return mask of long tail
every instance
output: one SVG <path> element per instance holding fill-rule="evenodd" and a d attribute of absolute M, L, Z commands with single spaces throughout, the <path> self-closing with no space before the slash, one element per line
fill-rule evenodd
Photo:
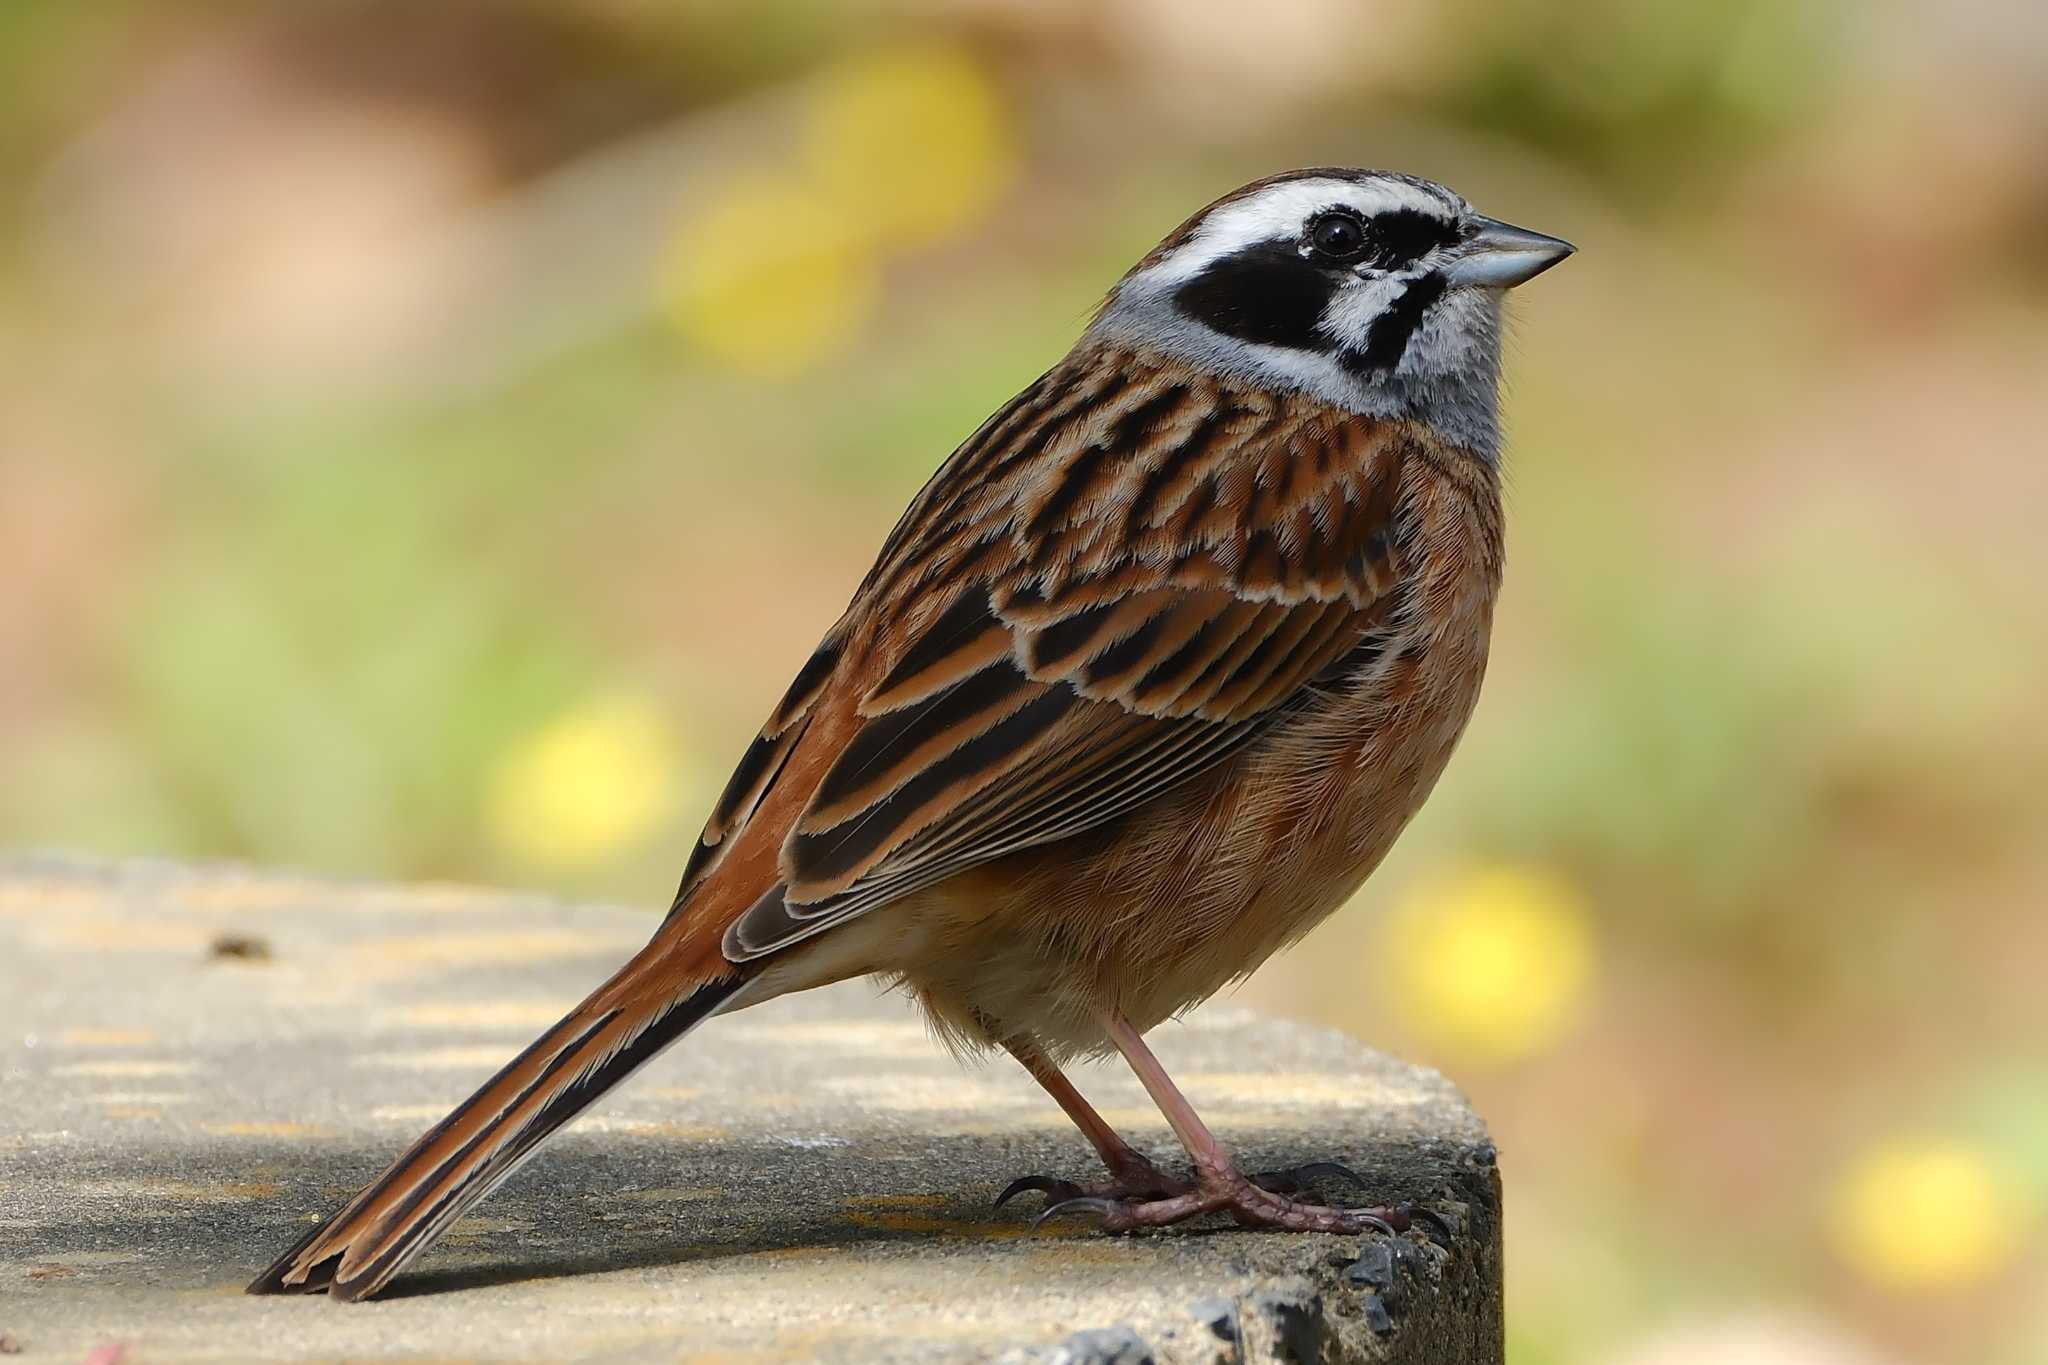
<path fill-rule="evenodd" d="M 375 1294 L 427 1247 L 438 1234 L 509 1176 L 547 1137 L 713 1012 L 745 985 L 743 975 L 717 980 L 673 996 L 636 996 L 621 989 L 649 966 L 642 954 L 529 1047 L 397 1159 L 379 1178 L 285 1254 L 247 1288 L 253 1294 L 326 1291 L 339 1300 L 357 1300 Z"/>

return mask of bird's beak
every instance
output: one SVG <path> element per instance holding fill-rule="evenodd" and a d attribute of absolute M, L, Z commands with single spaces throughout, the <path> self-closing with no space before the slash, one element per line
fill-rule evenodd
<path fill-rule="evenodd" d="M 1444 269 L 1451 285 L 1502 288 L 1519 286 L 1574 253 L 1575 246 L 1561 239 L 1486 217 L 1477 217 L 1475 234 L 1466 239 L 1460 256 Z"/>

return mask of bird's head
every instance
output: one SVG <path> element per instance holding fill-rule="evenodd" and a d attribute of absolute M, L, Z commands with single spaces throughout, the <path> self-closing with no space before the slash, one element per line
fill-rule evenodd
<path fill-rule="evenodd" d="M 1370 170 L 1316 169 L 1287 173 L 1247 185 L 1210 205 L 1178 228 L 1119 282 L 1096 325 L 1099 334 L 1152 346 L 1223 374 L 1300 389 L 1353 410 L 1428 420 L 1454 439 L 1492 450 L 1502 294 L 1572 254 L 1571 244 L 1481 215 L 1454 192 L 1421 178 Z"/>

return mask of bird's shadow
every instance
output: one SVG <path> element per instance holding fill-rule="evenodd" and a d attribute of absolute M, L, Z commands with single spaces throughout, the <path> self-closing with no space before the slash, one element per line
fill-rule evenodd
<path fill-rule="evenodd" d="M 1011 1135 L 880 1137 L 824 1147 L 771 1142 L 705 1143 L 636 1135 L 570 1133 L 474 1212 L 379 1296 L 396 1301 L 554 1278 L 712 1262 L 771 1252 L 821 1250 L 882 1240 L 969 1241 L 992 1247 L 1025 1247 L 1036 1205 L 1025 1198 L 997 1212 L 993 1198 L 1014 1175 L 1032 1171 L 1094 1179 L 1095 1158 L 1078 1139 L 1034 1130 Z M 45 1222 L 30 1231 L 30 1258 L 59 1261 L 67 1251 L 113 1247 L 137 1254 L 166 1280 L 207 1286 L 246 1281 L 380 1170 L 389 1154 L 360 1142 L 175 1147 L 144 1154 L 130 1151 L 107 1177 L 134 1180 L 139 1157 L 183 1190 L 217 1188 L 232 1198 L 137 1203 L 114 1214 Z M 1369 1179 L 1386 1178 L 1389 1199 L 1429 1197 L 1397 1145 L 1358 1140 L 1339 1152 L 1306 1150 L 1313 1140 L 1272 1134 L 1244 1146 L 1246 1160 L 1341 1159 Z M 1173 1236 L 1228 1231 L 1228 1223 L 1174 1228 Z"/>
<path fill-rule="evenodd" d="M 490 1262 L 465 1265 L 416 1268 L 399 1277 L 378 1296 L 387 1301 L 503 1286 L 531 1281 L 712 1262 L 767 1252 L 822 1249 L 874 1240 L 877 1232 L 841 1221 L 807 1215 L 792 1218 L 772 1235 L 750 1237 L 744 1245 L 701 1242 L 679 1229 L 676 1241 L 666 1245 L 606 1245 L 581 1251 L 528 1254 L 522 1249 L 496 1255 Z"/>
<path fill-rule="evenodd" d="M 685 1179 L 708 1168 L 729 1173 L 717 1197 L 677 1204 L 673 1219 L 628 1230 L 608 1221 L 572 1246 L 512 1249 L 494 1241 L 490 1261 L 457 1266 L 427 1264 L 394 1282 L 383 1297 L 396 1299 L 568 1276 L 710 1262 L 769 1252 L 829 1249 L 879 1241 L 970 1241 L 993 1248 L 1027 1246 L 1038 1206 L 1033 1195 L 996 1210 L 993 1199 L 1015 1175 L 1034 1170 L 1083 1180 L 1098 1178 L 1094 1156 L 1078 1141 L 1033 1133 L 1015 1137 L 921 1138 L 915 1151 L 764 1148 L 757 1145 L 671 1148 L 662 1155 L 675 1176 Z M 1336 1158 L 1373 1183 L 1384 1182 L 1386 1200 L 1424 1199 L 1442 1185 L 1417 1183 L 1411 1148 L 1362 1140 L 1337 1153 L 1283 1140 L 1244 1145 L 1245 1159 L 1273 1166 Z M 519 1204 L 534 1200 L 560 1207 L 546 1189 L 600 1191 L 618 1189 L 620 1154 L 594 1145 L 566 1152 L 538 1189 L 511 1193 Z M 1168 1237 L 1201 1237 L 1238 1231 L 1225 1217 L 1174 1227 Z M 1085 1220 L 1053 1226 L 1055 1231 L 1085 1235 L 1091 1225 Z M 516 1207 L 497 1211 L 500 1217 L 519 1217 Z"/>

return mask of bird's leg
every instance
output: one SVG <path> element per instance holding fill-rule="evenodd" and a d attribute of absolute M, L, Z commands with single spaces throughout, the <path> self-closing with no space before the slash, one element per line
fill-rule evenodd
<path fill-rule="evenodd" d="M 1186 1183 L 1162 1172 L 1109 1125 L 1051 1060 L 1026 1038 L 1007 1038 L 1002 1044 L 1051 1096 L 1095 1148 L 1110 1174 L 1110 1181 L 1087 1185 L 1047 1175 L 1025 1175 L 1012 1182 L 995 1201 L 998 1207 L 1028 1189 L 1043 1192 L 1053 1204 L 1079 1198 L 1153 1199 L 1186 1192 Z"/>
<path fill-rule="evenodd" d="M 1419 1211 L 1408 1205 L 1340 1209 L 1293 1198 L 1281 1191 L 1300 1184 L 1284 1175 L 1263 1184 L 1244 1174 L 1176 1087 L 1140 1035 L 1120 1013 L 1108 1011 L 1101 1017 L 1106 1031 L 1163 1114 L 1193 1161 L 1193 1184 L 1178 1194 L 1148 1201 L 1083 1194 L 1055 1202 L 1041 1214 L 1041 1220 L 1069 1213 L 1095 1212 L 1109 1231 L 1163 1226 L 1205 1213 L 1226 1212 L 1242 1226 L 1345 1233 L 1374 1229 L 1390 1233 L 1405 1231 Z M 1320 1168 L 1304 1167 L 1304 1175 Z"/>

